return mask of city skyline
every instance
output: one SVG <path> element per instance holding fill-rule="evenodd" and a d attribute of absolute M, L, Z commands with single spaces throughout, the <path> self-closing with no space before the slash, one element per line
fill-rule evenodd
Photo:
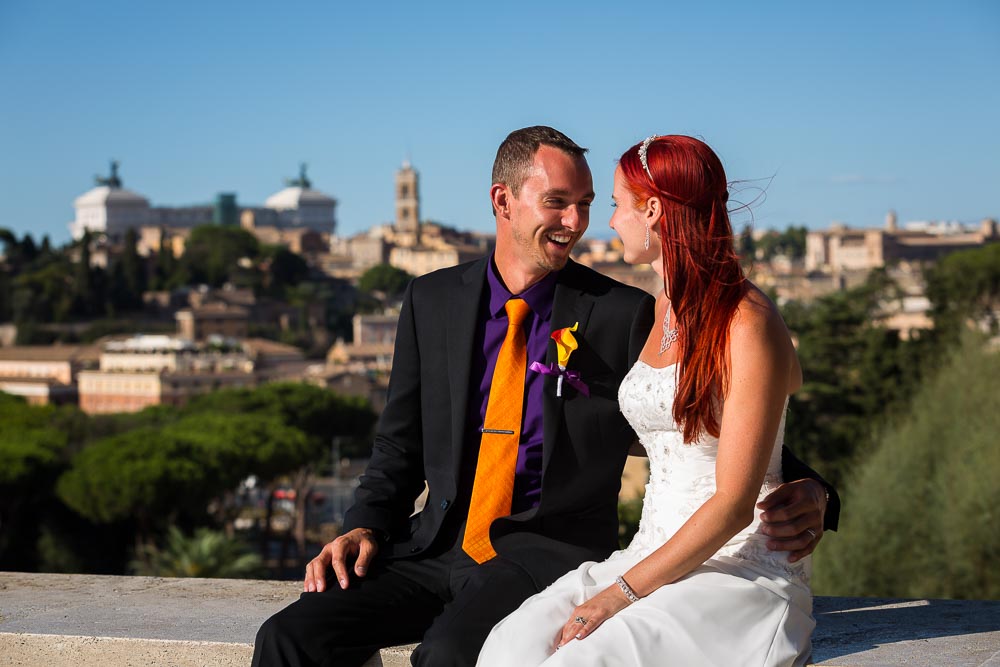
<path fill-rule="evenodd" d="M 123 184 L 160 207 L 210 203 L 219 192 L 236 192 L 240 205 L 259 205 L 307 162 L 314 187 L 338 199 L 338 232 L 347 236 L 394 218 L 393 176 L 405 158 L 420 171 L 423 217 L 466 230 L 492 229 L 488 206 L 489 175 L 496 146 L 512 128 L 550 123 L 589 148 L 597 195 L 589 235 L 606 237 L 614 159 L 624 149 L 652 132 L 699 135 L 717 150 L 736 185 L 735 201 L 755 201 L 751 209 L 756 228 L 802 225 L 816 229 L 838 220 L 855 227 L 878 226 L 893 208 L 902 220 L 958 220 L 968 224 L 1000 215 L 1000 132 L 993 117 L 1000 103 L 1000 6 L 990 2 L 845 4 L 817 9 L 781 2 L 762 7 L 733 6 L 721 14 L 684 6 L 507 3 L 491 12 L 477 7 L 428 8 L 405 5 L 342 8 L 309 3 L 202 6 L 188 1 L 160 7 L 114 1 L 95 7 L 60 1 L 43 5 L 17 0 L 0 6 L 0 75 L 7 101 L 0 108 L 0 227 L 66 242 L 74 198 L 89 190 L 112 158 L 120 161 Z M 737 228 L 751 219 L 745 210 L 733 218 Z"/>

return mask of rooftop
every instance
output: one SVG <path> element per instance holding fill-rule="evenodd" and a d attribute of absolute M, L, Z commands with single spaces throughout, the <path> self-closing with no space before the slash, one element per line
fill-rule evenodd
<path fill-rule="evenodd" d="M 100 346 L 96 345 L 29 345 L 27 346 L 20 346 L 0 347 L 0 361 L 71 362 L 98 361 L 100 353 Z"/>

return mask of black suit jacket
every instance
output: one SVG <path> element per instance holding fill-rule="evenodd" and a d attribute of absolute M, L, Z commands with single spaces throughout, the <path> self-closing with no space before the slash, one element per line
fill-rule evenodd
<path fill-rule="evenodd" d="M 472 481 L 461 477 L 478 455 L 478 442 L 466 442 L 465 430 L 470 392 L 470 368 L 481 300 L 484 296 L 489 257 L 414 279 L 406 291 L 400 315 L 386 406 L 379 421 L 371 460 L 344 521 L 344 530 L 368 527 L 387 537 L 379 556 L 394 558 L 420 557 L 441 547 L 441 536 L 465 519 Z M 557 398 L 554 378 L 545 378 L 541 501 L 536 508 L 494 521 L 489 534 L 496 552 L 527 569 L 540 588 L 585 560 L 601 560 L 618 546 L 617 500 L 621 473 L 635 435 L 620 412 L 617 397 L 618 386 L 639 355 L 653 323 L 653 298 L 572 261 L 558 275 L 551 318 L 553 330 L 580 322 L 575 336 L 580 345 L 568 363 L 590 387 L 589 398 L 567 386 Z M 430 493 L 422 511 L 413 515 L 413 502 L 423 490 L 425 479 Z M 555 343 L 550 341 L 546 362 L 556 361 Z"/>

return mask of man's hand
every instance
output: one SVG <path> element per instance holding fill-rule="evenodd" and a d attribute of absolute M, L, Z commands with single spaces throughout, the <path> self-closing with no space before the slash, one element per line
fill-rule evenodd
<path fill-rule="evenodd" d="M 347 589 L 349 584 L 348 567 L 347 562 L 349 558 L 355 559 L 354 571 L 357 576 L 364 577 L 372 560 L 378 552 L 378 543 L 372 530 L 364 528 L 356 528 L 325 545 L 319 555 L 307 564 L 304 585 L 304 592 L 323 592 L 326 588 L 326 569 L 331 566 L 342 589 Z"/>
<path fill-rule="evenodd" d="M 771 537 L 767 544 L 769 549 L 777 551 L 790 551 L 789 562 L 795 562 L 812 553 L 822 537 L 823 531 L 823 521 L 826 508 L 826 493 L 822 484 L 812 479 L 804 479 L 782 484 L 756 505 L 764 511 L 760 516 L 763 523 L 762 532 Z"/>

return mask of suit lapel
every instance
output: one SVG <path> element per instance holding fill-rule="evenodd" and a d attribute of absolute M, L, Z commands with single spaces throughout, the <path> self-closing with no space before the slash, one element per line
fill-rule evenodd
<path fill-rule="evenodd" d="M 457 484 L 463 454 L 465 422 L 468 407 L 470 370 L 478 313 L 486 279 L 485 273 L 489 260 L 489 256 L 474 264 L 460 276 L 459 284 L 450 299 L 447 310 L 446 338 L 447 363 L 450 393 L 453 470 Z"/>
<path fill-rule="evenodd" d="M 578 323 L 578 328 L 574 335 L 580 340 L 585 338 L 588 321 L 593 305 L 593 297 L 577 286 L 575 264 L 571 260 L 560 273 L 554 296 L 552 313 L 550 322 L 553 331 L 564 327 L 571 327 L 574 323 Z M 545 388 L 543 402 L 543 447 L 542 474 L 544 475 L 558 438 L 562 421 L 563 399 L 556 396 L 556 379 L 548 375 L 545 379 Z M 549 340 L 545 363 L 550 364 L 557 362 L 557 353 L 555 341 Z M 571 356 L 570 369 L 573 366 Z"/>

